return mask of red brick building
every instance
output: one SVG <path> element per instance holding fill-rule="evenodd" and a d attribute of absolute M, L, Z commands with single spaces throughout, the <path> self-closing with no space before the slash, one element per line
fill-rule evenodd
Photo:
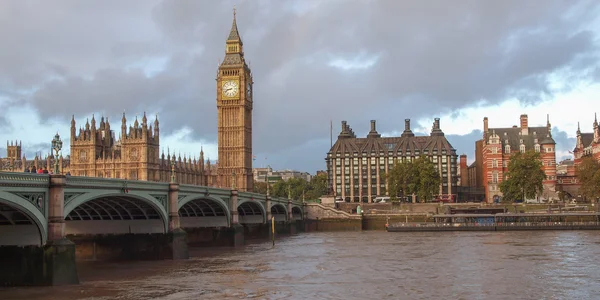
<path fill-rule="evenodd" d="M 561 191 L 565 193 L 565 197 L 568 199 L 577 198 L 580 185 L 577 179 L 576 174 L 575 167 L 575 163 L 572 159 L 564 160 L 557 164 L 556 170 L 557 176 L 557 191 Z"/>
<path fill-rule="evenodd" d="M 555 142 L 552 137 L 551 130 L 551 125 L 548 118 L 546 126 L 540 127 L 530 127 L 528 123 L 528 116 L 524 114 L 520 116 L 520 126 L 514 126 L 510 128 L 490 128 L 488 125 L 488 118 L 484 117 L 484 126 L 482 143 L 482 147 L 476 150 L 476 158 L 481 157 L 482 172 L 481 177 L 482 184 L 485 190 L 485 201 L 490 203 L 497 199 L 498 201 L 502 196 L 499 186 L 508 170 L 508 165 L 511 155 L 516 152 L 525 152 L 529 150 L 533 150 L 541 153 L 541 159 L 543 164 L 543 168 L 546 178 L 543 182 L 544 190 L 540 197 L 544 199 L 556 199 L 556 171 Z"/>
<path fill-rule="evenodd" d="M 598 161 L 600 161 L 600 130 L 599 125 L 597 119 L 596 115 L 593 125 L 593 133 L 582 133 L 578 124 L 577 136 L 577 140 L 575 149 L 573 150 L 575 165 L 576 166 L 580 163 L 582 158 L 588 156 L 594 157 Z"/>

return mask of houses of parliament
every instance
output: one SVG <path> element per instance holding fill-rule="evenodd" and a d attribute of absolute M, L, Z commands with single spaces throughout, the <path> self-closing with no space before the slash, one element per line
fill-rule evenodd
<path fill-rule="evenodd" d="M 235 10 L 232 26 L 226 41 L 225 57 L 218 70 L 216 92 L 216 97 L 218 116 L 218 162 L 212 163 L 204 158 L 204 152 L 200 149 L 198 158 L 187 157 L 160 150 L 160 128 L 157 116 L 150 124 L 145 113 L 139 121 L 137 116 L 132 125 L 128 126 L 126 115 L 122 115 L 118 140 L 108 118 L 101 117 L 98 124 L 94 116 L 82 127 L 77 128 L 74 115 L 71 121 L 70 134 L 70 155 L 66 157 L 56 157 L 51 153 L 44 157 L 37 155 L 29 161 L 22 153 L 22 142 L 7 142 L 7 157 L 0 160 L 0 170 L 4 171 L 27 172 L 41 169 L 51 170 L 58 159 L 61 173 L 73 176 L 81 176 L 165 182 L 170 181 L 173 168 L 178 183 L 220 187 L 234 187 L 241 191 L 253 191 L 252 158 L 252 92 L 253 86 L 252 73 L 245 61 L 242 41 L 238 31 Z"/>

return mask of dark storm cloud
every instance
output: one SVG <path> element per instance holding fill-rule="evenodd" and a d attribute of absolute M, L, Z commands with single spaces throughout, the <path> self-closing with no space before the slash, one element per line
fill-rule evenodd
<path fill-rule="evenodd" d="M 218 60 L 224 57 L 224 42 L 231 25 L 231 8 L 237 3 L 239 28 L 244 42 L 246 58 L 250 62 L 255 81 L 254 124 L 254 153 L 272 157 L 271 163 L 310 171 L 323 168 L 323 158 L 329 147 L 329 120 L 334 119 L 334 136 L 338 133 L 336 123 L 345 118 L 351 124 L 368 124 L 368 119 L 377 119 L 380 129 L 402 131 L 404 118 L 432 117 L 482 101 L 492 104 L 513 96 L 532 104 L 551 94 L 547 76 L 554 71 L 581 74 L 597 61 L 597 46 L 592 32 L 585 29 L 598 12 L 595 1 L 580 2 L 546 1 L 543 6 L 534 1 L 304 1 L 180 1 L 167 0 L 156 3 L 143 1 L 106 1 L 85 5 L 76 0 L 59 4 L 3 2 L 0 6 L 0 36 L 12 46 L 0 50 L 0 87 L 20 90 L 37 89 L 29 98 L 44 118 L 57 115 L 85 115 L 102 112 L 112 116 L 123 112 L 159 112 L 164 134 L 185 126 L 194 129 L 193 137 L 216 141 L 215 77 Z M 330 66 L 334 60 L 356 61 L 356 56 L 375 61 L 371 68 L 344 70 Z M 458 151 L 472 153 L 463 149 L 475 132 L 464 137 L 454 137 Z M 148 69 L 154 69 L 154 74 L 148 75 Z"/>

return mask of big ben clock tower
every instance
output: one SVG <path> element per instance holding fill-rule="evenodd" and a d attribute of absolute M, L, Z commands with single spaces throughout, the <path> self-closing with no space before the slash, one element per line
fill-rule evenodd
<path fill-rule="evenodd" d="M 234 9 L 232 26 L 226 42 L 225 57 L 219 68 L 216 80 L 217 84 L 218 134 L 218 171 L 221 187 L 228 188 L 234 186 L 241 191 L 253 191 L 252 158 L 252 111 L 253 107 L 252 96 L 252 74 L 244 59 L 243 44 L 239 35 L 236 22 L 236 14 Z"/>

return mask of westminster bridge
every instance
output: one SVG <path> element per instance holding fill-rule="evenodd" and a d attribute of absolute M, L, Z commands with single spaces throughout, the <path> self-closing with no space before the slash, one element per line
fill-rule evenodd
<path fill-rule="evenodd" d="M 98 259 L 102 258 L 129 259 L 188 259 L 187 245 L 200 245 L 237 246 L 243 244 L 245 238 L 270 237 L 271 219 L 277 224 L 277 230 L 292 233 L 296 232 L 296 224 L 305 218 L 303 202 L 299 201 L 237 190 L 172 183 L 40 174 L 0 172 L 0 260 L 4 268 L 0 275 L 0 285 L 13 284 L 65 284 L 78 282 L 75 259 Z"/>

